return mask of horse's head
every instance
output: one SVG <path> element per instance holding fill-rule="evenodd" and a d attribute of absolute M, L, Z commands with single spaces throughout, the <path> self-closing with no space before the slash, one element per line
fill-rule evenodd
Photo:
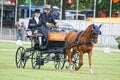
<path fill-rule="evenodd" d="M 92 27 L 93 25 L 92 30 L 92 35 L 91 33 L 92 37 L 92 42 L 97 43 L 98 41 L 98 35 L 101 35 L 101 33 L 100 29 L 102 25 L 102 24 L 98 26 L 93 24 Z"/>

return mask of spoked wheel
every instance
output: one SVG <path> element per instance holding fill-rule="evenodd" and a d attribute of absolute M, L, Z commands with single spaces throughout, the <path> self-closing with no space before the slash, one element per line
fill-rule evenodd
<path fill-rule="evenodd" d="M 41 65 L 45 62 L 41 59 L 41 55 L 40 51 L 36 50 L 32 53 L 32 60 L 31 58 L 32 68 L 35 69 L 40 69 Z"/>
<path fill-rule="evenodd" d="M 63 69 L 66 61 L 65 62 L 66 57 L 65 59 L 65 54 L 58 54 L 56 55 L 55 56 L 54 61 L 54 65 L 56 69 Z"/>
<path fill-rule="evenodd" d="M 80 63 L 80 59 L 79 55 L 81 54 L 77 53 L 73 56 L 72 61 L 72 69 L 75 70 L 75 68 L 77 65 L 78 67 Z"/>
<path fill-rule="evenodd" d="M 15 59 L 17 68 L 24 68 L 26 64 L 27 59 L 26 56 L 24 47 L 20 46 L 17 50 L 16 52 L 16 56 Z"/>

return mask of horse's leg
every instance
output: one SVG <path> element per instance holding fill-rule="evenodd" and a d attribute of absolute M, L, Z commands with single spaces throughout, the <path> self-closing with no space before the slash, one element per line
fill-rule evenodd
<path fill-rule="evenodd" d="M 83 52 L 82 51 L 78 51 L 80 52 L 79 58 L 80 57 L 79 61 L 80 59 L 80 63 L 78 67 L 77 65 L 75 69 L 78 70 L 79 70 L 83 64 Z"/>
<path fill-rule="evenodd" d="M 92 74 L 93 73 L 92 66 L 92 52 L 91 50 L 88 54 L 88 57 L 90 69 L 90 73 Z"/>
<path fill-rule="evenodd" d="M 68 57 L 69 66 L 68 64 L 68 69 L 71 70 L 73 69 L 71 68 L 72 60 L 70 50 L 72 49 L 68 48 L 67 50 L 66 48 L 66 52 Z"/>
<path fill-rule="evenodd" d="M 76 52 L 72 47 L 71 56 L 71 60 L 73 57 L 76 53 Z"/>

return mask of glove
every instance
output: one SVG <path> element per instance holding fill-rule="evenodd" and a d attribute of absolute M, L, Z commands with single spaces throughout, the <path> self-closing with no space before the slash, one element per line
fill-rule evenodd
<path fill-rule="evenodd" d="M 50 27 L 53 25 L 50 23 L 46 23 L 47 26 Z"/>
<path fill-rule="evenodd" d="M 59 26 L 56 22 L 55 27 L 58 28 L 59 28 Z"/>

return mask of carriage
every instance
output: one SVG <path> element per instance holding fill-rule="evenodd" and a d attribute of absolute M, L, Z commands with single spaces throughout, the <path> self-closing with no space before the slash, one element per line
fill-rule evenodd
<path fill-rule="evenodd" d="M 48 34 L 47 40 L 46 37 L 47 36 L 37 33 L 39 31 L 33 30 L 35 31 L 28 31 L 28 36 L 31 41 L 31 46 L 32 47 L 24 49 L 26 48 L 20 46 L 17 50 L 16 53 L 16 66 L 19 68 L 24 68 L 28 59 L 31 59 L 32 67 L 34 69 L 40 69 L 41 66 L 45 64 L 43 63 L 48 63 L 50 61 L 54 61 L 54 65 L 56 69 L 63 69 L 66 61 L 67 62 L 68 60 L 69 64 L 67 68 L 71 71 L 74 70 L 79 70 L 83 64 L 83 57 L 84 53 L 88 53 L 88 57 L 90 70 L 91 75 L 93 73 L 92 66 L 92 59 L 91 61 L 92 56 L 92 52 L 94 44 L 98 42 L 98 36 L 101 35 L 101 31 L 100 29 L 102 25 L 102 24 L 98 26 L 93 24 L 92 24 L 88 26 L 85 31 L 72 31 L 67 33 L 62 30 L 60 31 L 53 28 L 52 31 L 51 30 Z M 42 29 L 38 29 L 36 30 L 40 30 Z M 53 54 L 55 55 L 50 55 Z M 28 53 L 30 54 L 27 54 Z"/>
<path fill-rule="evenodd" d="M 32 67 L 34 69 L 40 69 L 40 67 L 44 65 L 44 64 L 49 62 L 50 61 L 54 61 L 54 67 L 57 69 L 63 69 L 66 61 L 67 61 L 67 58 L 65 52 L 64 54 L 65 50 L 64 46 L 65 40 L 65 36 L 66 36 L 68 32 L 66 32 L 62 30 L 61 31 L 54 29 L 52 29 L 48 34 L 48 39 L 45 38 L 47 37 L 41 34 L 37 33 L 36 34 L 36 30 L 27 30 L 27 37 L 31 42 L 31 47 L 29 48 L 25 48 L 22 46 L 18 47 L 18 50 L 17 48 L 15 59 L 17 68 L 23 68 L 25 67 L 27 62 L 30 58 L 31 61 Z M 73 62 L 73 68 L 75 68 L 75 66 L 79 64 L 79 54 L 75 54 L 77 55 L 74 55 Z M 37 30 L 40 30 L 40 28 L 37 28 Z"/>

